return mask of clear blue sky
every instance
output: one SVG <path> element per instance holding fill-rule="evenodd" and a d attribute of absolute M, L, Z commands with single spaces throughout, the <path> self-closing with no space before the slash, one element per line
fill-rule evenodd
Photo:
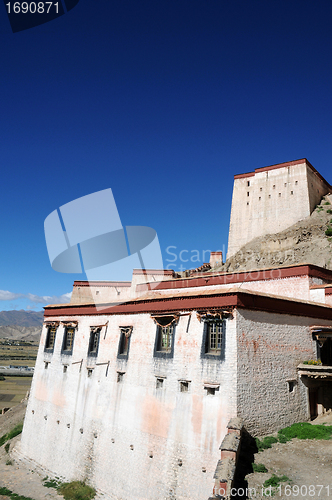
<path fill-rule="evenodd" d="M 74 279 L 83 279 L 84 275 L 63 274 L 52 271 L 46 249 L 43 224 L 48 214 L 67 202 L 96 191 L 112 188 L 123 225 L 148 225 L 157 230 L 166 268 L 174 258 L 166 250 L 169 245 L 178 257 L 173 267 L 196 267 L 209 258 L 202 250 L 226 250 L 233 181 L 233 175 L 264 166 L 305 157 L 331 183 L 332 131 L 332 1 L 178 0 L 81 0 L 76 7 L 58 19 L 38 27 L 12 34 L 4 6 L 0 8 L 1 66 L 0 142 L 1 146 L 1 278 L 0 309 L 27 308 L 37 309 L 71 291 Z M 199 251 L 201 258 L 198 262 L 180 262 L 180 250 Z"/>

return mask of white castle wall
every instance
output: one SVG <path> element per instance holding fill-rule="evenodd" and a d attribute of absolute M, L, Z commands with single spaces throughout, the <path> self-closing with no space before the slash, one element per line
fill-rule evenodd
<path fill-rule="evenodd" d="M 287 228 L 310 215 L 323 196 L 329 192 L 330 186 L 319 175 L 306 160 L 300 160 L 265 168 L 257 169 L 252 173 L 235 176 L 234 181 L 227 258 L 231 257 L 244 245 L 255 238 L 268 234 L 275 234 Z"/>
<path fill-rule="evenodd" d="M 219 447 L 225 433 L 228 420 L 236 414 L 236 388 L 237 350 L 235 319 L 226 319 L 226 360 L 217 362 L 200 358 L 203 324 L 193 312 L 188 326 L 189 315 L 181 316 L 175 332 L 174 358 L 165 360 L 153 356 L 156 331 L 156 326 L 149 314 L 137 314 L 122 316 L 81 316 L 73 318 L 80 322 L 75 337 L 72 357 L 61 355 L 63 327 L 58 328 L 54 354 L 44 353 L 46 329 L 43 330 L 22 436 L 21 449 L 23 454 L 52 471 L 69 479 L 86 478 L 113 499 L 135 500 L 139 498 L 158 500 L 162 498 L 197 499 L 207 498 L 211 495 L 214 471 L 220 454 Z M 106 377 L 107 365 L 95 366 L 93 360 L 87 361 L 87 354 L 90 326 L 104 324 L 110 320 L 105 339 L 105 326 L 102 331 L 97 363 L 110 362 Z M 133 325 L 128 362 L 117 358 L 120 325 Z M 220 383 L 220 390 L 208 396 L 203 383 Z M 189 393 L 179 392 L 179 378 L 190 381 Z M 156 376 L 166 377 L 163 389 L 156 389 Z M 123 382 L 117 382 L 117 371 L 124 372 Z M 92 375 L 88 377 L 87 366 L 94 367 Z M 68 364 L 67 372 L 63 374 L 63 364 Z M 59 320 L 74 319 L 62 316 Z M 45 361 L 51 362 L 45 370 Z"/>

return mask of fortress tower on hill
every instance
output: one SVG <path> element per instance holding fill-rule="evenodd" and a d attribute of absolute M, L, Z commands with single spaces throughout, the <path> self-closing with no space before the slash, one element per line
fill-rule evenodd
<path fill-rule="evenodd" d="M 255 238 L 270 234 L 274 234 L 284 230 L 299 221 L 309 216 L 320 201 L 322 197 L 331 191 L 331 186 L 305 158 L 293 161 L 256 169 L 252 172 L 234 176 L 234 184 L 229 234 L 227 259 L 231 257 L 243 246 Z"/>

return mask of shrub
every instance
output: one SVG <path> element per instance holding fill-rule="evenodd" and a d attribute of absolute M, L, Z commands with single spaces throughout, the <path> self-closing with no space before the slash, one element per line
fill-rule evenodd
<path fill-rule="evenodd" d="M 21 424 L 18 424 L 8 433 L 0 437 L 0 446 L 1 446 L 9 440 L 18 435 L 22 432 L 23 424 L 24 423 L 19 423 Z"/>
<path fill-rule="evenodd" d="M 268 472 L 268 471 L 264 464 L 258 463 L 259 464 L 253 463 L 252 466 L 254 472 L 259 472 L 264 473 Z"/>
<path fill-rule="evenodd" d="M 332 214 L 332 209 L 327 209 L 327 213 L 330 214 Z"/>
<path fill-rule="evenodd" d="M 87 485 L 81 481 L 74 481 L 70 483 L 64 483 L 58 487 L 58 492 L 64 496 L 65 500 L 90 500 L 94 497 L 96 493 L 95 489 Z"/>
<path fill-rule="evenodd" d="M 27 497 L 15 494 L 10 490 L 5 487 L 0 487 L 0 495 L 4 495 L 9 497 L 12 500 L 34 500 L 30 497 Z"/>
<path fill-rule="evenodd" d="M 293 438 L 304 439 L 330 439 L 332 435 L 332 426 L 317 425 L 313 425 L 309 423 L 305 422 L 306 423 L 297 423 L 285 428 L 280 430 L 278 433 L 279 436 L 282 435 L 286 437 L 289 440 Z"/>
<path fill-rule="evenodd" d="M 325 231 L 325 235 L 328 236 L 332 236 L 332 227 L 330 227 Z"/>
<path fill-rule="evenodd" d="M 273 443 L 277 443 L 278 441 L 278 439 L 276 437 L 272 436 L 265 436 L 262 441 L 258 438 L 255 439 L 258 450 L 258 451 L 262 451 L 260 450 L 271 448 Z"/>
<path fill-rule="evenodd" d="M 328 201 L 326 201 L 322 204 L 325 205 L 330 205 L 332 204 Z"/>
<path fill-rule="evenodd" d="M 307 360 L 303 361 L 303 364 L 310 365 L 320 365 L 322 364 L 320 359 L 316 360 L 314 360 L 310 359 L 312 360 Z"/>
<path fill-rule="evenodd" d="M 48 477 L 47 477 L 42 481 L 44 481 L 43 484 L 45 487 L 57 489 L 61 486 L 61 483 L 58 481 L 54 479 L 48 479 Z"/>
<path fill-rule="evenodd" d="M 8 443 L 5 445 L 5 449 L 6 453 L 9 453 L 10 443 Z"/>
<path fill-rule="evenodd" d="M 7 460 L 6 463 L 6 465 L 13 465 L 13 462 L 11 460 Z"/>
<path fill-rule="evenodd" d="M 282 434 L 279 434 L 278 437 L 279 442 L 284 444 L 284 443 L 288 442 L 291 438 L 289 438 Z"/>
<path fill-rule="evenodd" d="M 11 439 L 15 437 L 21 433 L 23 428 L 23 422 L 18 424 L 7 434 L 8 438 L 7 440 Z"/>
<path fill-rule="evenodd" d="M 276 487 L 281 483 L 279 482 L 284 482 L 289 481 L 289 478 L 286 476 L 285 475 L 281 476 L 280 477 L 275 474 L 273 474 L 270 478 L 263 483 L 263 485 L 265 488 L 270 486 L 275 487 Z"/>

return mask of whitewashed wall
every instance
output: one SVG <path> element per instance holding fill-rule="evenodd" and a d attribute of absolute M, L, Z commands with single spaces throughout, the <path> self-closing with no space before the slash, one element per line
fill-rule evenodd
<path fill-rule="evenodd" d="M 59 326 L 53 355 L 44 353 L 45 328 L 42 337 L 22 436 L 21 453 L 52 471 L 69 479 L 86 478 L 111 498 L 125 500 L 173 498 L 200 499 L 210 497 L 214 483 L 213 476 L 220 453 L 219 448 L 229 419 L 236 415 L 236 383 L 237 355 L 235 318 L 226 320 L 226 353 L 224 362 L 201 359 L 203 324 L 193 312 L 187 333 L 189 315 L 181 316 L 175 334 L 174 358 L 165 360 L 153 356 L 156 326 L 149 314 L 119 316 L 75 317 L 79 323 L 74 342 L 73 356 L 61 356 L 63 326 Z M 111 361 L 106 377 L 106 366 L 95 366 L 91 378 L 87 372 L 87 354 L 90 326 L 104 324 L 110 320 L 105 339 L 105 327 L 102 331 L 97 363 Z M 117 360 L 120 325 L 133 325 L 133 329 L 128 361 Z M 208 396 L 203 383 L 220 383 L 220 390 Z M 179 392 L 179 379 L 190 380 L 189 393 Z M 166 376 L 163 389 L 156 389 L 156 376 Z M 123 382 L 117 383 L 117 371 L 125 372 Z M 66 374 L 62 371 L 65 363 L 69 364 Z M 79 364 L 71 364 L 83 360 L 81 372 Z M 46 370 L 44 366 L 45 361 L 51 362 Z M 58 320 L 71 319 L 62 317 Z"/>

